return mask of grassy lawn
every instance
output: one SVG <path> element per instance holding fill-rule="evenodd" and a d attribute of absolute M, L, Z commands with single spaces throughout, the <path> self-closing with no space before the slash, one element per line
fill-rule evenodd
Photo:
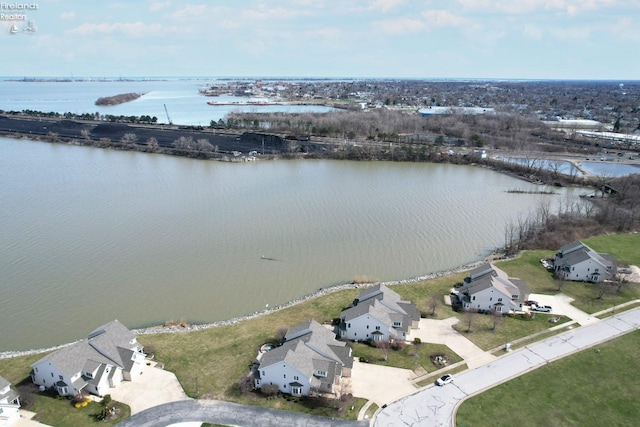
<path fill-rule="evenodd" d="M 637 425 L 640 406 L 637 397 L 640 393 L 640 368 L 637 358 L 637 350 L 640 346 L 640 331 L 636 331 L 596 347 L 599 351 L 589 349 L 544 366 L 528 374 L 521 376 L 472 398 L 462 404 L 457 413 L 457 426 L 471 427 L 492 425 L 499 426 L 510 426 L 514 424 L 514 415 L 518 425 L 527 426 L 565 426 L 598 427 L 603 425 L 618 426 Z"/>
<path fill-rule="evenodd" d="M 491 315 L 476 314 L 463 314 L 464 318 L 458 323 L 453 328 L 470 340 L 479 347 L 486 351 L 496 348 L 514 340 L 541 331 L 548 329 L 566 322 L 571 319 L 564 316 L 551 315 L 538 313 L 532 318 L 528 318 L 524 316 L 509 316 L 499 319 L 494 331 L 492 328 L 494 319 Z M 471 316 L 471 332 L 468 332 L 469 320 L 469 316 Z M 559 320 L 554 323 L 549 322 L 552 318 Z"/>
<path fill-rule="evenodd" d="M 457 363 L 463 359 L 455 353 L 448 347 L 444 345 L 428 343 L 414 344 L 407 344 L 404 348 L 396 350 L 391 349 L 385 350 L 362 343 L 353 343 L 353 356 L 362 359 L 366 359 L 370 363 L 386 366 L 408 369 L 416 371 L 423 371 L 427 373 L 442 369 L 431 362 L 430 356 L 435 354 L 440 355 L 444 355 L 450 364 Z M 385 360 L 385 351 L 387 355 L 387 360 Z"/>
<path fill-rule="evenodd" d="M 186 333 L 171 333 L 139 336 L 138 340 L 164 364 L 166 369 L 175 373 L 185 391 L 190 397 L 219 399 L 328 416 L 349 417 L 353 411 L 338 411 L 334 408 L 322 408 L 314 403 L 302 400 L 266 399 L 259 394 L 241 393 L 238 381 L 248 373 L 250 364 L 255 360 L 258 349 L 263 343 L 273 341 L 277 330 L 311 319 L 321 322 L 331 322 L 359 293 L 358 288 L 336 292 L 304 302 L 269 315 L 231 325 Z M 471 325 L 471 332 L 466 332 L 469 320 L 464 313 L 457 313 L 443 303 L 443 298 L 455 284 L 461 282 L 467 273 L 457 273 L 439 278 L 391 287 L 405 299 L 412 301 L 425 316 L 435 319 L 444 319 L 454 316 L 459 319 L 456 329 L 485 351 L 565 322 L 565 317 L 553 325 L 547 321 L 551 316 L 538 313 L 534 319 L 501 318 L 494 328 L 492 316 L 474 315 Z M 529 251 L 512 260 L 496 263 L 512 277 L 518 277 L 526 281 L 532 292 L 551 294 L 558 293 L 558 284 L 539 262 L 540 258 L 552 256 L 557 248 L 546 251 Z M 597 299 L 593 285 L 567 282 L 560 289 L 577 300 L 573 303 L 579 308 L 588 312 L 595 312 L 632 299 L 640 299 L 640 284 L 627 284 L 614 294 L 608 293 Z M 403 351 L 389 353 L 388 365 L 412 369 L 424 368 L 428 373 L 435 370 L 428 357 L 435 352 L 450 355 L 450 364 L 459 361 L 459 357 L 446 347 L 424 343 L 418 347 L 408 344 Z M 640 265 L 640 235 L 617 236 L 606 236 L 584 240 L 595 250 L 614 254 L 622 263 Z M 45 355 L 36 355 L 0 360 L 0 374 L 15 385 L 29 376 L 30 365 Z M 354 355 L 367 357 L 375 363 L 381 363 L 381 350 L 354 344 Z M 62 413 L 76 410 L 70 406 L 66 412 L 62 406 Z M 357 411 L 363 404 L 355 403 Z M 65 424 L 49 421 L 53 425 Z"/>

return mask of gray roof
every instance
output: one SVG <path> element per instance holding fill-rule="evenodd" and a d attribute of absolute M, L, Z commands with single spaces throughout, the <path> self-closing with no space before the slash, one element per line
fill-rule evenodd
<path fill-rule="evenodd" d="M 617 263 L 614 257 L 608 254 L 596 252 L 588 246 L 579 241 L 575 241 L 561 248 L 556 259 L 556 265 L 569 267 L 580 263 L 590 259 L 606 268 L 607 267 L 613 270 Z"/>
<path fill-rule="evenodd" d="M 125 370 L 131 369 L 132 363 L 130 359 L 133 351 L 141 351 L 142 347 L 136 340 L 136 336 L 120 323 L 115 320 L 91 332 L 87 339 L 79 341 L 69 346 L 60 349 L 46 356 L 31 366 L 35 366 L 45 362 L 57 366 L 62 372 L 71 377 L 79 372 L 83 372 L 85 367 L 93 371 L 97 366 L 105 364 L 117 366 Z"/>
<path fill-rule="evenodd" d="M 2 389 L 11 384 L 10 382 L 1 376 L 0 377 L 0 389 Z"/>
<path fill-rule="evenodd" d="M 368 314 L 384 324 L 392 327 L 394 321 L 400 321 L 403 327 L 395 328 L 406 332 L 410 326 L 411 321 L 420 320 L 420 315 L 415 305 L 409 301 L 404 300 L 396 293 L 383 284 L 377 284 L 360 292 L 357 304 L 343 311 L 340 316 L 347 322 L 363 315 Z"/>
<path fill-rule="evenodd" d="M 517 294 L 519 296 L 518 300 L 524 300 L 531 293 L 525 282 L 520 279 L 515 279 L 509 278 L 505 272 L 489 264 L 484 264 L 473 271 L 484 271 L 484 273 L 475 277 L 470 275 L 465 279 L 465 283 L 459 290 L 460 293 L 464 293 L 471 295 L 490 288 L 494 288 L 506 295 L 511 299 L 513 295 Z M 487 272 L 487 265 L 492 269 Z"/>
<path fill-rule="evenodd" d="M 312 383 L 317 386 L 322 382 L 332 382 L 334 377 L 339 374 L 343 366 L 352 368 L 353 362 L 347 343 L 335 340 L 335 334 L 313 319 L 290 328 L 285 336 L 285 342 L 280 346 L 266 353 L 262 357 L 259 370 L 284 361 L 311 379 Z M 314 381 L 313 376 L 317 370 L 327 371 L 327 378 Z"/>

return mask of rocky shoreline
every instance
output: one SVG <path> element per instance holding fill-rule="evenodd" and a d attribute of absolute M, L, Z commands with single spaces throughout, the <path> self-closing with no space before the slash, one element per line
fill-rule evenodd
<path fill-rule="evenodd" d="M 137 335 L 144 335 L 166 333 L 179 333 L 195 331 L 224 326 L 232 325 L 276 312 L 277 311 L 299 304 L 308 300 L 346 289 L 354 289 L 365 288 L 380 283 L 391 286 L 396 285 L 404 285 L 426 280 L 438 278 L 453 274 L 470 270 L 485 262 L 490 262 L 500 259 L 505 259 L 503 254 L 499 252 L 494 252 L 485 259 L 466 264 L 456 268 L 432 273 L 408 279 L 393 281 L 381 282 L 359 283 L 350 282 L 325 288 L 320 288 L 319 290 L 288 302 L 243 316 L 236 317 L 231 319 L 202 324 L 181 326 L 177 325 L 166 326 L 160 325 L 143 328 L 132 329 L 131 331 Z M 50 352 L 66 347 L 75 343 L 73 342 L 46 348 L 26 350 L 22 351 L 10 351 L 0 352 L 0 359 L 19 357 Z"/>

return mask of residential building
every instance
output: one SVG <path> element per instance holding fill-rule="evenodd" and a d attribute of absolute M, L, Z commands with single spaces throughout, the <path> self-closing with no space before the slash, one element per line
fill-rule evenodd
<path fill-rule="evenodd" d="M 118 321 L 114 320 L 90 333 L 86 340 L 82 340 L 51 353 L 32 365 L 31 375 L 33 383 L 44 388 L 54 388 L 60 396 L 71 396 L 85 392 L 100 396 L 107 394 L 109 389 L 115 387 L 124 380 L 132 381 L 141 374 L 145 356 L 142 350 L 142 345 L 137 342 L 136 336 Z"/>
<path fill-rule="evenodd" d="M 19 395 L 11 386 L 10 382 L 0 376 L 0 421 L 7 422 L 13 421 L 19 418 L 19 410 L 20 406 Z"/>
<path fill-rule="evenodd" d="M 334 387 L 340 384 L 343 377 L 350 377 L 353 364 L 350 347 L 347 343 L 336 340 L 334 333 L 313 319 L 290 328 L 284 338 L 284 344 L 263 354 L 260 360 L 260 364 L 254 370 L 254 384 L 257 389 L 267 386 L 277 386 L 280 392 L 298 396 L 305 396 L 316 393 L 335 393 Z"/>
<path fill-rule="evenodd" d="M 612 279 L 615 275 L 617 271 L 617 263 L 611 255 L 602 253 L 598 253 L 580 241 L 575 241 L 562 247 L 554 258 L 554 270 L 557 277 L 562 280 L 594 282 L 599 282 Z"/>
<path fill-rule="evenodd" d="M 461 305 L 464 310 L 471 310 L 493 312 L 497 312 L 506 314 L 512 311 L 519 311 L 523 310 L 524 302 L 529 298 L 530 292 L 527 285 L 521 280 L 513 278 L 509 278 L 505 272 L 488 263 L 485 263 L 471 271 L 469 275 L 463 280 L 463 286 L 457 289 L 457 294 Z"/>
<path fill-rule="evenodd" d="M 351 307 L 341 312 L 340 317 L 339 334 L 341 338 L 356 341 L 389 341 L 394 339 L 405 340 L 410 328 L 416 329 L 419 325 L 420 314 L 413 303 L 404 300 L 396 293 L 383 284 L 378 284 L 360 292 L 359 296 L 353 303 Z"/>

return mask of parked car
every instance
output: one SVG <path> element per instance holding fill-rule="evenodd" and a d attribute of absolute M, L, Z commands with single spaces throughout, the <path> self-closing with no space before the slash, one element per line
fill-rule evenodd
<path fill-rule="evenodd" d="M 536 301 L 532 300 L 528 300 L 523 303 L 527 306 L 537 306 L 539 303 Z"/>
<path fill-rule="evenodd" d="M 445 375 L 437 379 L 436 384 L 436 385 L 441 386 L 443 386 L 452 382 L 453 380 L 452 375 L 448 374 Z"/>
<path fill-rule="evenodd" d="M 552 307 L 547 305 L 539 306 L 538 307 L 537 305 L 533 307 L 533 310 L 540 312 L 550 312 L 552 311 Z"/>

